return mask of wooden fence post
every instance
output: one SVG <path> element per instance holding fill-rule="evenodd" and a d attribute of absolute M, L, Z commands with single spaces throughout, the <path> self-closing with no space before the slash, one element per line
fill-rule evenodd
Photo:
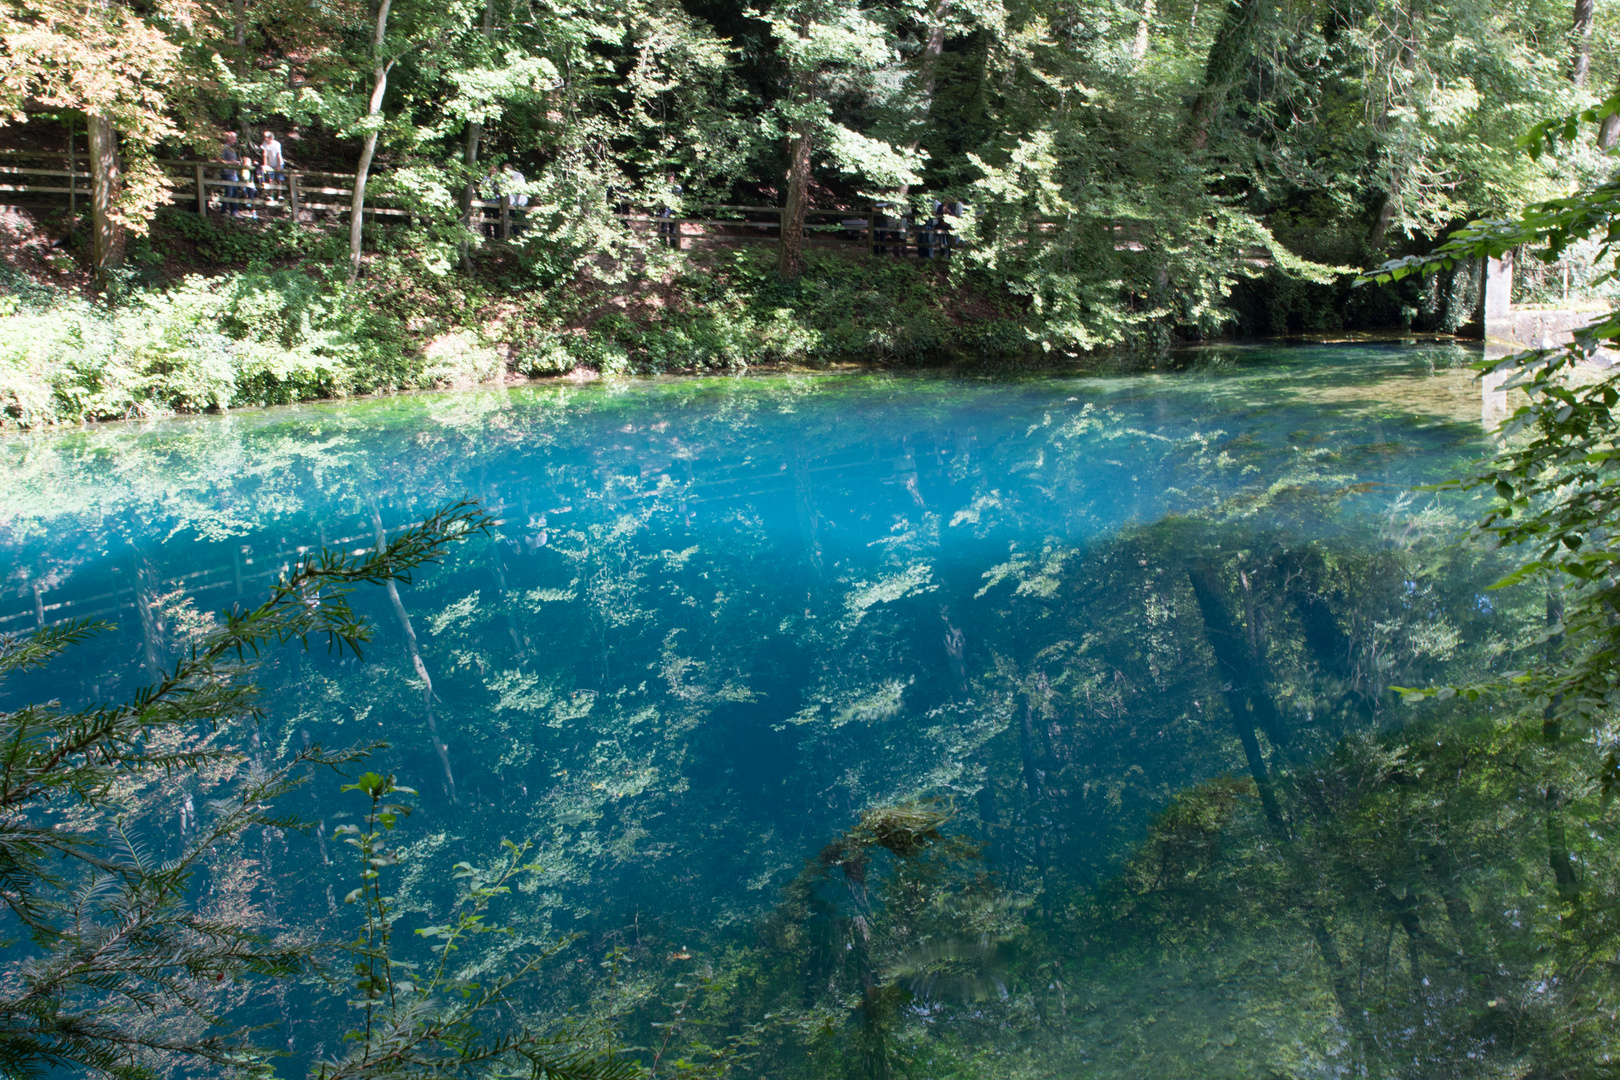
<path fill-rule="evenodd" d="M 875 255 L 875 234 L 874 227 L 877 209 L 873 206 L 868 209 L 866 224 L 865 242 L 866 252 L 869 256 Z"/>
<path fill-rule="evenodd" d="M 508 203 L 505 196 L 500 196 L 500 233 L 502 241 L 510 239 L 510 223 Z"/>
<path fill-rule="evenodd" d="M 295 224 L 299 219 L 299 205 L 297 173 L 288 168 L 287 177 L 290 218 Z"/>
<path fill-rule="evenodd" d="M 70 230 L 77 217 L 76 205 L 77 187 L 76 159 L 72 151 L 72 133 L 70 127 L 69 138 L 69 152 L 68 156 L 69 172 L 70 218 Z"/>
<path fill-rule="evenodd" d="M 204 166 L 199 162 L 195 167 L 194 173 L 196 189 L 197 212 L 199 216 L 206 216 L 207 205 Z"/>

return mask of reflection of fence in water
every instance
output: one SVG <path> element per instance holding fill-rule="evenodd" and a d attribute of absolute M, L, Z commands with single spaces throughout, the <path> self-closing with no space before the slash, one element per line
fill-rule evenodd
<path fill-rule="evenodd" d="M 222 607 L 238 597 L 252 597 L 293 565 L 303 554 L 325 547 L 347 551 L 375 546 L 376 535 L 367 522 L 356 521 L 359 532 L 331 539 L 316 537 L 297 545 L 283 538 L 269 555 L 255 551 L 251 544 L 232 544 L 230 562 L 182 572 L 157 574 L 165 590 L 183 590 L 187 596 L 214 598 L 224 590 L 225 602 L 203 606 Z M 693 507 L 784 493 L 794 481 L 792 462 L 786 459 L 751 469 L 733 469 L 659 488 L 656 480 L 668 472 L 654 472 L 641 479 L 652 487 L 618 496 L 581 492 L 565 495 L 553 492 L 546 497 L 568 503 L 606 507 L 629 506 L 650 498 L 665 497 Z M 65 588 L 42 589 L 37 582 L 13 594 L 29 606 L 0 616 L 0 633 L 12 633 L 84 618 L 111 618 L 124 611 L 141 612 L 142 592 L 131 569 L 116 564 L 108 568 L 125 583 L 89 596 L 64 596 Z M 880 482 L 905 485 L 904 475 L 916 468 L 913 454 L 888 457 L 875 452 L 806 467 L 799 472 L 812 475 L 861 470 L 869 474 L 886 466 L 891 475 Z M 519 510 L 512 498 L 549 505 L 539 492 L 516 493 L 490 505 L 497 519 Z M 524 521 L 509 518 L 502 522 L 518 532 L 526 531 Z M 414 522 L 385 529 L 392 534 L 415 526 Z M 521 548 L 522 540 L 514 533 L 507 541 Z"/>
<path fill-rule="evenodd" d="M 33 607 L 0 617 L 0 632 L 12 632 L 84 618 L 107 618 L 125 610 L 139 611 L 139 594 L 144 591 L 134 581 L 135 575 L 123 566 L 113 565 L 109 570 L 127 581 L 109 591 L 85 597 L 46 601 L 51 594 L 62 590 L 44 590 L 36 582 L 26 591 L 32 595 Z M 303 554 L 314 549 L 313 545 L 283 546 L 271 557 L 256 555 L 250 545 L 238 545 L 233 552 L 232 562 L 176 574 L 165 574 L 160 578 L 165 587 L 183 589 L 187 595 L 199 595 L 234 586 L 234 596 L 242 596 L 251 591 L 248 586 L 272 582 Z M 374 535 L 359 534 L 331 541 L 330 546 L 341 550 L 358 541 L 370 547 L 375 541 Z"/>

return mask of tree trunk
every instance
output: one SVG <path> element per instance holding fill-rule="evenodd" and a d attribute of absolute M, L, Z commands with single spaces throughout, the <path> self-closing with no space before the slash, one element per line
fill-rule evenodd
<path fill-rule="evenodd" d="M 365 186 L 378 139 L 377 129 L 373 125 L 366 134 L 357 170 L 351 201 L 349 284 L 354 284 L 360 268 Z M 368 119 L 374 123 L 380 113 L 392 62 L 384 63 L 382 59 L 382 47 L 385 39 L 391 0 L 381 0 L 377 12 L 373 53 L 376 63 L 374 70 L 374 85 L 368 108 Z"/>
<path fill-rule="evenodd" d="M 434 692 L 430 674 L 421 656 L 414 628 L 393 579 L 387 579 L 384 584 L 402 630 L 413 669 L 424 685 L 423 695 L 425 720 L 431 743 L 443 769 L 446 793 L 452 805 L 458 802 L 455 781 L 447 746 L 439 737 L 434 711 Z M 377 539 L 377 549 L 380 553 L 387 548 L 386 532 L 383 527 L 378 508 L 373 498 L 370 508 Z"/>
<path fill-rule="evenodd" d="M 1239 632 L 1223 598 L 1212 566 L 1202 559 L 1188 569 L 1188 577 L 1205 624 L 1205 637 L 1217 659 L 1217 665 L 1225 676 L 1221 691 L 1237 732 L 1268 823 L 1280 844 L 1291 845 L 1292 840 L 1255 734 L 1256 714 L 1249 712 L 1262 700 L 1274 713 L 1274 707 L 1260 686 L 1245 702 Z M 1325 918 L 1307 899 L 1301 912 L 1320 950 L 1331 987 L 1346 1026 L 1368 1065 L 1372 1064 L 1376 1047 L 1368 1032 L 1349 975 Z"/>
<path fill-rule="evenodd" d="M 1562 815 L 1563 798 L 1556 784 L 1549 783 L 1544 792 L 1547 814 L 1545 825 L 1549 863 L 1560 898 L 1567 903 L 1578 904 L 1580 891 L 1579 882 L 1571 862 Z M 1562 727 L 1558 711 L 1563 695 L 1554 695 L 1542 714 L 1542 735 L 1544 743 L 1556 747 L 1561 743 Z M 1545 620 L 1549 629 L 1562 626 L 1565 610 L 1562 595 L 1556 592 L 1548 592 L 1546 599 Z M 1561 630 L 1549 636 L 1546 647 L 1546 661 L 1555 665 L 1563 661 L 1564 636 Z"/>
<path fill-rule="evenodd" d="M 1584 87 L 1590 70 L 1591 50 L 1591 40 L 1594 20 L 1595 0 L 1575 0 L 1573 12 L 1571 81 L 1577 87 Z"/>
<path fill-rule="evenodd" d="M 801 112 L 791 127 L 786 196 L 780 218 L 778 277 L 785 281 L 797 280 L 803 270 L 803 243 L 808 204 L 814 132 L 813 121 L 808 114 L 815 98 L 817 73 L 813 66 L 796 73 L 792 100 Z M 811 23 L 808 16 L 803 16 L 798 27 L 799 38 L 806 39 L 810 36 Z"/>
<path fill-rule="evenodd" d="M 1289 745 L 1290 735 L 1266 688 L 1266 678 L 1252 606 L 1249 611 L 1250 622 L 1240 628 L 1228 607 L 1211 565 L 1200 559 L 1188 572 L 1206 629 L 1206 638 L 1224 677 L 1223 681 L 1235 701 L 1234 719 L 1241 715 L 1249 718 L 1250 728 L 1256 723 L 1264 730 L 1273 746 L 1280 748 Z"/>
<path fill-rule="evenodd" d="M 161 577 L 148 552 L 132 543 L 133 559 L 133 593 L 142 633 L 143 657 L 149 679 L 154 682 L 162 680 L 167 672 L 168 664 L 172 657 L 169 646 L 169 633 L 158 601 L 163 592 Z"/>
<path fill-rule="evenodd" d="M 937 62 L 942 53 L 946 27 L 945 22 L 951 6 L 951 0 L 939 0 L 932 14 L 928 37 L 921 56 L 918 75 L 918 82 L 926 109 L 931 102 L 935 87 Z"/>
<path fill-rule="evenodd" d="M 815 582 L 818 586 L 824 569 L 822 546 L 820 542 L 820 517 L 814 500 L 809 457 L 802 445 L 796 441 L 790 445 L 788 463 L 793 485 L 795 507 L 806 554 Z"/>
<path fill-rule="evenodd" d="M 1598 147 L 1606 150 L 1615 146 L 1617 141 L 1620 137 L 1620 112 L 1604 117 L 1601 121 L 1598 136 Z"/>
<path fill-rule="evenodd" d="M 233 0 L 233 41 L 236 49 L 235 72 L 238 79 L 244 79 L 246 75 L 247 52 L 246 47 L 246 0 Z"/>
<path fill-rule="evenodd" d="M 1140 60 L 1144 58 L 1148 49 L 1151 22 L 1155 14 L 1155 5 L 1154 0 L 1143 0 L 1141 19 L 1138 24 L 1137 32 L 1132 51 L 1134 59 Z"/>
<path fill-rule="evenodd" d="M 475 172 L 479 156 L 479 145 L 482 137 L 483 125 L 478 122 L 469 122 L 466 135 L 465 162 L 469 177 L 464 187 L 462 203 L 463 225 L 467 234 L 460 240 L 460 260 L 464 270 L 471 272 L 470 247 L 478 216 L 474 211 L 474 204 L 478 198 L 478 181 Z"/>
<path fill-rule="evenodd" d="M 102 114 L 92 112 L 88 114 L 88 134 L 91 176 L 92 237 L 93 265 L 97 281 L 102 281 L 107 271 L 122 265 L 124 250 L 124 229 L 115 216 L 115 206 L 121 187 L 121 171 L 119 166 L 116 135 L 110 119 Z"/>
<path fill-rule="evenodd" d="M 1207 146 L 1210 129 L 1224 102 L 1229 90 L 1248 59 L 1255 30 L 1259 20 L 1261 0 L 1230 0 L 1223 20 L 1211 45 L 1207 60 L 1204 86 L 1195 99 L 1190 110 L 1187 137 L 1192 149 L 1201 150 Z"/>
<path fill-rule="evenodd" d="M 794 123 L 790 154 L 787 195 L 781 217 L 778 274 L 783 281 L 797 280 L 803 270 L 803 239 L 808 206 L 808 189 L 811 173 L 811 158 L 813 135 L 809 119 Z"/>
<path fill-rule="evenodd" d="M 1400 191 L 1400 177 L 1397 172 L 1391 176 L 1390 187 L 1380 202 L 1379 209 L 1368 235 L 1368 246 L 1375 251 L 1380 248 L 1394 219 Z"/>
<path fill-rule="evenodd" d="M 1562 817 L 1562 797 L 1556 785 L 1549 785 L 1544 794 L 1547 811 L 1545 826 L 1547 845 L 1548 862 L 1560 899 L 1567 903 L 1578 904 L 1580 899 L 1580 884 L 1571 859 Z"/>
<path fill-rule="evenodd" d="M 463 224 L 467 233 L 460 241 L 460 261 L 464 271 L 471 272 L 470 246 L 477 219 L 473 207 L 478 195 L 478 180 L 476 172 L 483 129 L 482 122 L 473 121 L 468 124 L 466 136 L 465 161 L 468 172 L 468 179 L 464 188 L 462 204 Z M 486 0 L 484 9 L 482 31 L 486 42 L 490 41 L 493 34 L 494 0 Z"/>
<path fill-rule="evenodd" d="M 1188 577 L 1205 625 L 1205 638 L 1216 658 L 1221 684 L 1221 692 L 1244 751 L 1247 764 L 1268 821 L 1279 836 L 1286 836 L 1286 829 L 1254 730 L 1260 711 L 1261 694 L 1245 696 L 1245 688 L 1250 679 L 1238 651 L 1239 633 L 1220 594 L 1213 569 L 1201 560 L 1188 570 Z"/>
<path fill-rule="evenodd" d="M 929 26 L 929 33 L 921 55 L 917 76 L 922 108 L 918 119 L 920 123 L 925 121 L 930 113 L 936 83 L 937 61 L 942 53 L 946 28 L 945 21 L 948 15 L 952 0 L 939 0 L 932 14 Z M 920 144 L 920 138 L 913 138 L 909 143 L 908 149 L 914 152 Z M 910 185 L 903 185 L 900 189 L 900 194 L 903 199 L 909 193 Z"/>
<path fill-rule="evenodd" d="M 1044 820 L 1045 788 L 1037 758 L 1034 729 L 1033 703 L 1027 697 L 1020 736 L 1020 750 L 1023 762 L 1026 791 L 1025 825 L 1032 831 L 1034 844 L 1033 860 L 1042 882 L 1043 894 L 1047 872 L 1046 830 L 1040 823 Z"/>

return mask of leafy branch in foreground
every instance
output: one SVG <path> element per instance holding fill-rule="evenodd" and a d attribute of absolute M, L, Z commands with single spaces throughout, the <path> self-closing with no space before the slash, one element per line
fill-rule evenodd
<path fill-rule="evenodd" d="M 1356 284 L 1394 282 L 1416 273 L 1429 275 L 1455 267 L 1460 261 L 1498 256 L 1520 247 L 1540 248 L 1534 253 L 1545 263 L 1555 262 L 1573 242 L 1597 236 L 1603 246 L 1595 260 L 1599 265 L 1611 256 L 1613 243 L 1620 240 L 1620 179 L 1613 179 L 1569 196 L 1530 204 L 1515 217 L 1479 219 L 1452 232 L 1445 242 L 1428 253 L 1391 260 L 1360 276 Z M 1576 143 L 1584 124 L 1602 123 L 1620 114 L 1620 92 L 1598 105 L 1578 113 L 1542 121 L 1518 141 L 1536 159 L 1545 151 L 1556 151 L 1560 143 Z M 1615 338 L 1620 332 L 1612 317 L 1589 329 L 1611 328 L 1611 332 L 1588 333 L 1585 342 Z M 1614 277 L 1612 269 L 1593 284 Z"/>
<path fill-rule="evenodd" d="M 284 976 L 304 966 L 312 947 L 305 942 L 268 940 L 240 914 L 191 903 L 190 885 L 216 848 L 253 826 L 298 827 L 296 819 L 271 813 L 273 800 L 297 785 L 310 764 L 336 765 L 363 756 L 363 747 L 331 753 L 313 745 L 279 768 L 265 769 L 215 740 L 221 726 L 261 713 L 249 661 L 269 646 L 325 636 L 330 649 L 359 651 L 371 635 L 347 600 L 357 585 L 407 579 L 414 569 L 440 558 L 447 542 L 488 528 L 491 520 L 475 503 L 460 501 L 403 531 L 380 550 L 351 554 L 322 550 L 282 575 L 260 606 L 224 612 L 169 672 L 125 702 L 68 710 L 52 700 L 0 714 L 0 940 L 11 951 L 0 967 L 0 1075 L 33 1075 L 50 1068 L 80 1068 L 135 1080 L 186 1060 L 243 1068 L 257 1060 L 245 1029 L 228 1029 L 222 1011 L 239 976 Z M 193 773 L 206 767 L 235 786 L 229 797 L 207 803 L 208 813 L 174 858 L 158 861 L 141 845 L 126 817 L 128 791 L 145 776 Z M 105 627 L 82 621 L 0 638 L 0 677 L 40 668 Z"/>
<path fill-rule="evenodd" d="M 1560 594 L 1550 599 L 1543 662 L 1480 684 L 1402 690 L 1409 701 L 1460 696 L 1474 701 L 1485 694 L 1518 688 L 1531 694 L 1550 722 L 1554 714 L 1586 717 L 1620 702 L 1620 551 L 1615 542 L 1620 521 L 1620 479 L 1614 466 L 1620 459 L 1620 367 L 1608 366 L 1602 350 L 1620 340 L 1620 312 L 1613 311 L 1574 333 L 1569 345 L 1528 351 L 1477 365 L 1484 374 L 1505 376 L 1503 388 L 1524 390 L 1526 399 L 1501 427 L 1506 447 L 1471 476 L 1439 486 L 1440 491 L 1490 489 L 1497 499 L 1470 533 L 1499 547 L 1526 546 L 1530 557 L 1493 588 L 1541 579 Z M 1595 261 L 1610 267 L 1600 280 L 1614 278 L 1620 269 L 1620 178 L 1567 197 L 1533 204 L 1516 217 L 1470 222 L 1431 253 L 1388 262 L 1360 279 L 1386 282 L 1417 273 L 1432 274 L 1464 260 L 1499 256 L 1514 248 L 1529 247 L 1544 262 L 1554 262 L 1574 241 L 1595 238 L 1601 245 Z M 1582 124 L 1597 123 L 1620 113 L 1620 93 L 1593 109 L 1540 123 L 1521 141 L 1533 155 L 1578 138 Z"/>
<path fill-rule="evenodd" d="M 1529 558 L 1492 588 L 1540 580 L 1548 589 L 1546 628 L 1531 645 L 1540 648 L 1540 662 L 1482 683 L 1403 690 L 1408 702 L 1518 692 L 1539 716 L 1539 731 L 1525 730 L 1542 758 L 1592 734 L 1620 703 L 1620 478 L 1614 466 L 1620 459 L 1620 371 L 1605 348 L 1620 338 L 1620 312 L 1610 310 L 1558 348 L 1530 350 L 1479 365 L 1483 373 L 1505 376 L 1503 387 L 1524 390 L 1527 399 L 1502 426 L 1505 449 L 1473 475 L 1440 487 L 1463 492 L 1488 487 L 1497 498 L 1471 532 L 1499 547 L 1524 547 Z M 1554 262 L 1574 241 L 1595 238 L 1600 245 L 1595 263 L 1610 265 L 1599 281 L 1614 279 L 1620 271 L 1620 179 L 1611 179 L 1586 191 L 1529 206 L 1518 218 L 1473 222 L 1428 256 L 1390 262 L 1362 279 L 1388 281 L 1416 272 L 1431 273 L 1466 258 L 1496 257 L 1511 249 L 1528 245 L 1543 262 Z M 1583 793 L 1556 784 L 1545 766 L 1536 787 L 1546 804 L 1549 859 L 1565 903 L 1579 904 L 1580 887 L 1565 848 L 1561 809 Z M 1620 112 L 1620 93 L 1594 109 L 1538 124 L 1524 140 L 1533 156 L 1578 138 L 1583 123 L 1603 123 Z M 1620 784 L 1620 747 L 1611 746 L 1594 776 L 1605 807 Z"/>
<path fill-rule="evenodd" d="M 486 922 L 490 902 L 510 892 L 512 881 L 539 872 L 539 865 L 525 860 L 531 844 L 502 840 L 503 857 L 487 871 L 464 861 L 453 867 L 453 878 L 466 886 L 446 923 L 416 929 L 415 935 L 430 940 L 437 961 L 424 965 L 398 958 L 393 898 L 383 893 L 383 871 L 401 860 L 387 839 L 411 807 L 393 800 L 416 793 L 387 776 L 368 771 L 342 790 L 359 792 L 371 801 L 362 826 L 343 825 L 335 831 L 359 853 L 362 884 L 345 896 L 345 903 L 362 905 L 365 920 L 358 937 L 344 948 L 353 957 L 354 995 L 349 1004 L 364 1011 L 364 1027 L 349 1034 L 350 1048 L 342 1057 L 317 1064 L 312 1074 L 322 1080 L 352 1080 L 405 1073 L 439 1075 L 470 1071 L 499 1076 L 527 1075 L 537 1080 L 629 1080 L 642 1074 L 638 1063 L 591 1050 L 588 1033 L 568 1029 L 553 1033 L 536 1031 L 516 1019 L 503 1030 L 490 1030 L 498 1007 L 518 982 L 535 973 L 563 944 L 520 958 L 512 968 L 481 983 L 464 976 L 451 964 L 454 955 L 477 939 L 491 935 L 510 939 L 512 929 Z"/>

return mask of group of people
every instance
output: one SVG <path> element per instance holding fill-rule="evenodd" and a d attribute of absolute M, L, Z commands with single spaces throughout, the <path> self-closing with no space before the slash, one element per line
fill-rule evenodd
<path fill-rule="evenodd" d="M 677 249 L 681 248 L 681 222 L 677 214 L 683 189 L 674 173 L 666 173 L 663 178 L 663 188 L 668 194 L 667 198 L 660 199 L 651 213 L 655 220 L 656 235 L 660 244 Z M 635 217 L 636 204 L 631 199 L 634 190 L 611 183 L 605 190 L 606 201 L 614 216 L 627 222 Z"/>
<path fill-rule="evenodd" d="M 258 192 L 267 191 L 264 201 L 267 209 L 276 201 L 269 196 L 267 187 L 285 184 L 287 164 L 282 146 L 275 132 L 267 129 L 263 132 L 261 142 L 255 147 L 240 147 L 237 132 L 225 132 L 219 158 L 229 166 L 221 172 L 227 184 L 223 189 L 222 204 L 229 215 L 257 217 Z M 239 164 L 240 168 L 228 167 Z"/>
<path fill-rule="evenodd" d="M 929 215 L 919 222 L 915 213 L 907 212 L 901 217 L 894 216 L 894 204 L 879 204 L 873 228 L 873 249 L 875 254 L 882 255 L 891 253 L 902 257 L 907 254 L 907 235 L 915 234 L 918 257 L 922 259 L 946 258 L 954 244 L 950 218 L 961 219 L 970 211 L 961 201 L 943 202 L 935 199 L 931 204 Z"/>

